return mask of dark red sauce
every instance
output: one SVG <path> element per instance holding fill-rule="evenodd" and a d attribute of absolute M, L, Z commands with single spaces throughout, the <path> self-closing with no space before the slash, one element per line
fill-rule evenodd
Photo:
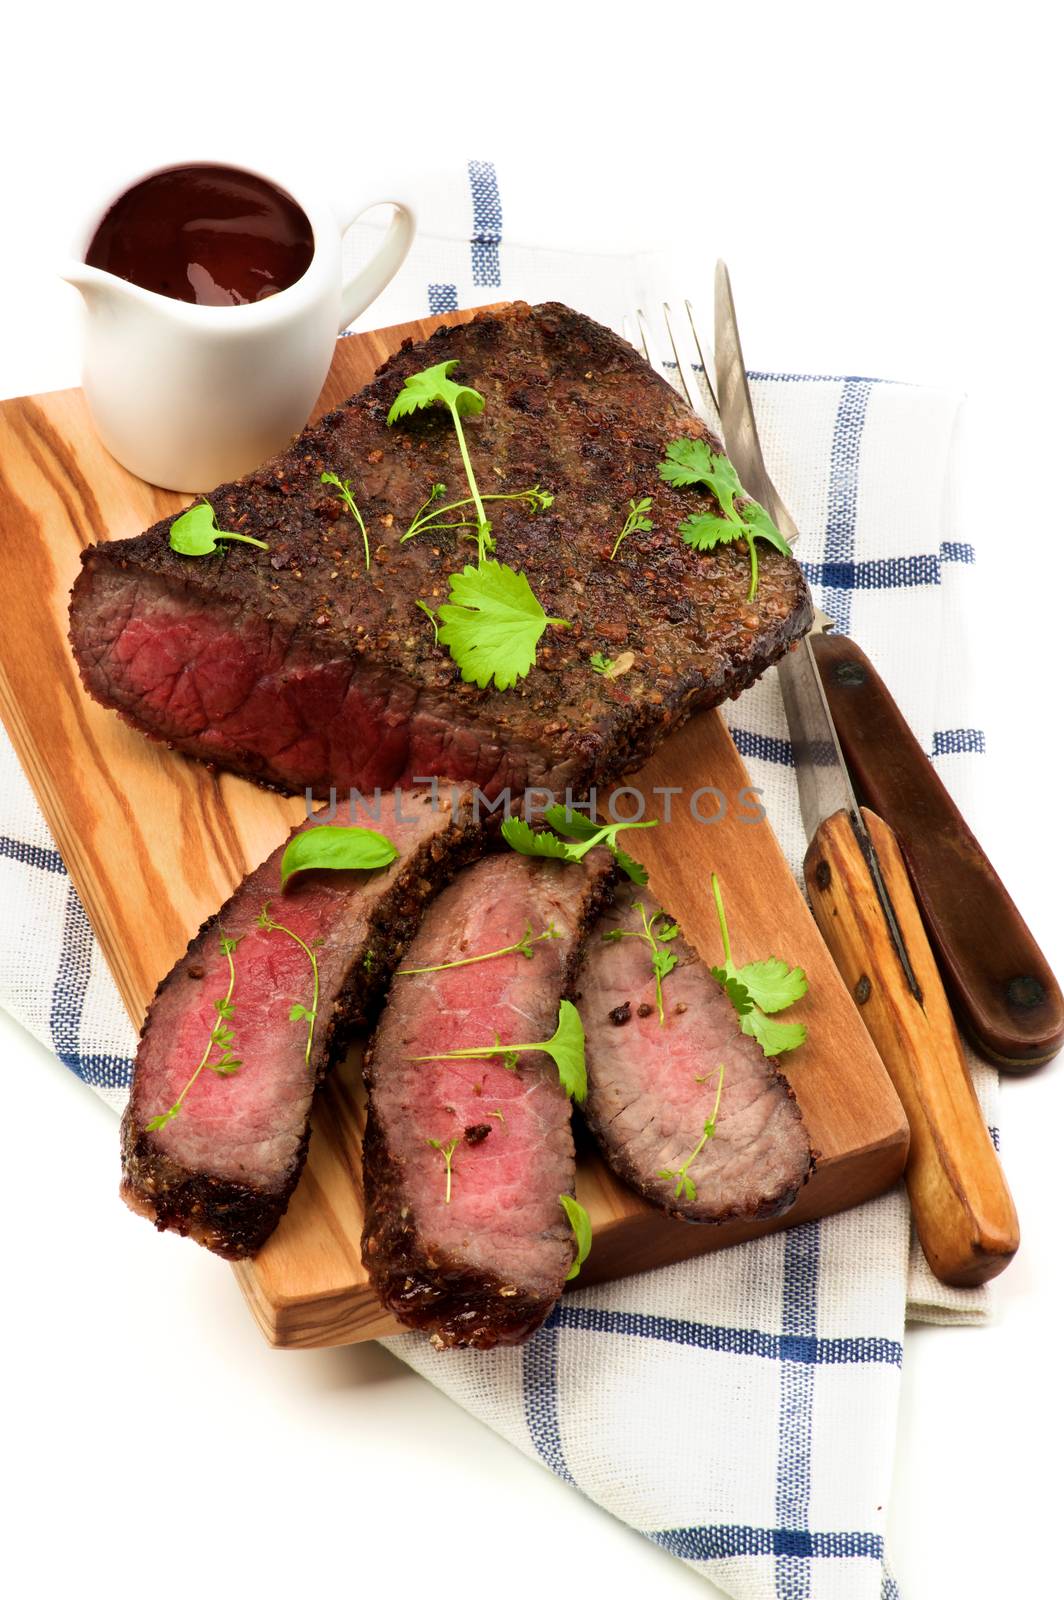
<path fill-rule="evenodd" d="M 288 193 L 249 173 L 221 166 L 197 165 L 170 169 L 149 177 L 126 192 L 104 216 L 86 254 L 87 263 L 169 298 L 210 306 L 242 305 L 266 299 L 297 282 L 307 270 L 314 251 L 312 228 L 304 212 Z"/>

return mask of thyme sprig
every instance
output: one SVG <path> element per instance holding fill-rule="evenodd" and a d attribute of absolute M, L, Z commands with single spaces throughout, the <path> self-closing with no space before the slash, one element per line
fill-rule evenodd
<path fill-rule="evenodd" d="M 524 933 L 520 939 L 511 945 L 473 956 L 424 967 L 398 969 L 396 976 L 423 974 L 468 966 L 511 954 L 519 954 L 530 960 L 535 956 L 532 947 L 539 942 L 555 940 L 564 936 L 551 921 L 543 932 L 533 935 L 531 923 L 526 921 Z"/>
<path fill-rule="evenodd" d="M 659 947 L 669 943 L 677 937 L 679 930 L 675 923 L 668 920 L 667 913 L 660 909 L 649 917 L 642 901 L 637 901 L 634 906 L 640 913 L 643 926 L 641 930 L 613 929 L 603 934 L 603 942 L 617 942 L 626 937 L 639 938 L 648 943 L 651 951 L 651 968 L 655 979 L 656 999 L 660 1027 L 664 1025 L 664 1015 L 662 981 L 675 967 L 678 959 L 675 953 Z M 660 919 L 664 919 L 660 928 L 656 927 Z"/>
<path fill-rule="evenodd" d="M 313 987 L 311 1005 L 308 1007 L 296 1001 L 290 1007 L 289 1020 L 293 1022 L 306 1021 L 308 1027 L 305 1054 L 306 1065 L 309 1069 L 320 994 L 320 982 L 317 958 L 312 947 L 287 926 L 278 923 L 269 916 L 269 902 L 265 902 L 257 919 L 257 925 L 267 931 L 278 931 L 284 933 L 295 942 L 306 955 L 311 966 Z"/>
<path fill-rule="evenodd" d="M 721 1063 L 718 1070 L 718 1081 L 715 1102 L 711 1116 L 705 1121 L 702 1135 L 686 1162 L 678 1169 L 659 1169 L 657 1175 L 664 1180 L 676 1179 L 675 1197 L 679 1199 L 682 1195 L 689 1201 L 697 1200 L 697 1187 L 688 1175 L 689 1168 L 697 1158 L 708 1140 L 714 1137 L 721 1098 L 725 1064 Z M 695 1080 L 701 1083 L 705 1079 L 699 1078 Z"/>
<path fill-rule="evenodd" d="M 206 1047 L 199 1063 L 174 1102 L 168 1109 L 152 1118 L 144 1127 L 147 1132 L 158 1131 L 179 1115 L 189 1093 L 205 1067 L 223 1076 L 233 1075 L 241 1066 L 242 1061 L 231 1053 L 234 1042 L 234 1031 L 230 1024 L 234 1017 L 233 995 L 235 984 L 235 969 L 233 954 L 240 940 L 230 938 L 220 931 L 220 947 L 228 962 L 229 980 L 225 996 L 214 1001 L 216 1020 L 210 1031 Z M 221 1053 L 216 1061 L 210 1061 L 211 1051 L 217 1048 Z"/>

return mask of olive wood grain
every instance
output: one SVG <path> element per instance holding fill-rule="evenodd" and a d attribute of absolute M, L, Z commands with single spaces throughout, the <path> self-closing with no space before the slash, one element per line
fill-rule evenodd
<path fill-rule="evenodd" d="M 107 455 L 93 431 L 81 392 L 69 391 L 0 403 L 0 711 L 129 1011 L 138 1027 L 155 988 L 201 923 L 304 814 L 303 800 L 274 795 L 152 743 L 88 697 L 80 683 L 67 640 L 67 600 L 82 548 L 97 540 L 135 534 L 183 502 L 130 476 Z M 902 1108 L 767 824 L 751 824 L 751 807 L 738 802 L 750 779 L 721 720 L 710 712 L 673 736 L 633 784 L 684 787 L 685 798 L 670 797 L 674 821 L 639 837 L 654 889 L 710 960 L 721 955 L 708 887 L 711 870 L 723 878 L 737 960 L 775 953 L 809 972 L 811 992 L 795 1011 L 810 1026 L 809 1042 L 784 1063 L 821 1160 L 792 1210 L 783 1217 L 715 1229 L 669 1221 L 621 1186 L 590 1151 L 579 1155 L 578 1190 L 592 1217 L 596 1242 L 578 1283 L 593 1283 L 687 1257 L 857 1204 L 892 1185 L 904 1165 L 908 1135 Z M 277 1346 L 306 1347 L 344 1343 L 397 1330 L 371 1293 L 360 1260 L 362 1099 L 356 1051 L 327 1084 L 316 1105 L 308 1164 L 285 1218 L 257 1258 L 236 1268 L 238 1280 L 266 1337 Z M 420 339 L 473 313 L 458 313 L 340 340 L 319 413 L 364 384 L 404 337 Z M 729 813 L 719 825 L 691 818 L 687 797 L 714 784 L 729 800 Z M 698 801 L 706 819 L 720 808 L 713 795 Z M 650 795 L 661 816 L 669 801 Z"/>
<path fill-rule="evenodd" d="M 1064 995 L 1035 939 L 871 662 L 851 639 L 824 633 L 811 642 L 848 767 L 860 797 L 891 826 L 896 836 L 958 1020 L 976 1048 L 1006 1071 L 1024 1073 L 1053 1058 L 1064 1045 Z"/>
<path fill-rule="evenodd" d="M 968 1072 L 962 1046 L 919 915 L 899 846 L 890 828 L 871 811 L 862 810 L 921 994 L 914 995 L 895 949 L 856 832 L 845 810 L 825 820 L 814 836 L 805 859 L 805 878 L 813 913 L 907 1112 L 911 1135 L 906 1181 L 918 1237 L 932 1270 L 942 1282 L 963 1287 L 979 1285 L 1003 1270 L 1018 1249 L 1019 1235 L 1015 1209 Z"/>

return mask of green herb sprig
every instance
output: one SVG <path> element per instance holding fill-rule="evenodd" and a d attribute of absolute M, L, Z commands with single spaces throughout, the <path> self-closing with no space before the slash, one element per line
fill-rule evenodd
<path fill-rule="evenodd" d="M 589 1215 L 581 1203 L 568 1194 L 561 1194 L 558 1198 L 572 1230 L 576 1245 L 576 1256 L 566 1276 L 566 1282 L 574 1279 L 579 1275 L 581 1267 L 589 1255 L 592 1243 L 592 1230 Z"/>
<path fill-rule="evenodd" d="M 553 503 L 553 496 L 538 487 L 512 495 L 482 496 L 475 476 L 462 424 L 463 416 L 480 415 L 485 407 L 484 397 L 473 388 L 455 383 L 449 375 L 459 363 L 450 359 L 407 377 L 387 416 L 388 425 L 422 409 L 442 404 L 451 416 L 470 492 L 469 499 L 430 509 L 447 492 L 444 485 L 435 483 L 403 539 L 431 527 L 441 531 L 447 525 L 437 520 L 447 512 L 472 504 L 476 516 L 473 524 L 463 519 L 451 526 L 475 530 L 478 563 L 449 576 L 449 602 L 439 605 L 437 640 L 446 647 L 459 668 L 463 681 L 509 690 L 534 666 L 538 643 L 548 626 L 570 627 L 568 620 L 547 615 L 523 573 L 489 558 L 496 548 L 491 524 L 485 513 L 484 499 L 525 499 L 535 511 Z"/>
<path fill-rule="evenodd" d="M 269 901 L 261 908 L 256 925 L 268 931 L 277 931 L 285 934 L 295 942 L 308 958 L 312 974 L 312 998 L 310 1007 L 298 1002 L 291 1003 L 288 1019 L 292 1022 L 307 1021 L 307 1034 L 305 1056 L 306 1066 L 310 1069 L 312 1048 L 320 995 L 320 983 L 318 963 L 314 948 L 288 927 L 273 920 L 269 914 Z"/>
<path fill-rule="evenodd" d="M 397 858 L 399 852 L 395 844 L 380 832 L 364 827 L 319 824 L 295 834 L 289 841 L 281 859 L 281 887 L 283 892 L 292 877 L 300 872 L 313 869 L 346 870 L 374 870 L 388 865 Z"/>
<path fill-rule="evenodd" d="M 667 914 L 660 909 L 648 918 L 647 910 L 641 901 L 637 901 L 634 906 L 640 913 L 643 926 L 641 930 L 613 929 L 603 934 L 603 942 L 617 942 L 625 938 L 639 938 L 648 943 L 651 951 L 651 967 L 655 980 L 657 1008 L 660 1026 L 664 1026 L 665 1021 L 662 986 L 663 979 L 676 967 L 678 958 L 675 953 L 662 947 L 676 938 L 679 932 L 677 924 L 668 920 Z"/>
<path fill-rule="evenodd" d="M 523 855 L 578 862 L 597 845 L 603 845 L 610 850 L 622 871 L 633 881 L 641 885 L 647 882 L 646 869 L 617 845 L 617 833 L 627 829 L 645 829 L 657 826 L 657 818 L 644 822 L 622 822 L 600 825 L 561 805 L 553 805 L 544 812 L 544 819 L 550 831 L 536 831 L 523 819 L 509 818 L 502 824 L 501 833 L 511 848 Z"/>
<path fill-rule="evenodd" d="M 562 938 L 563 934 L 550 922 L 545 930 L 533 935 L 531 923 L 526 921 L 525 931 L 521 938 L 511 945 L 477 955 L 425 967 L 397 969 L 396 976 L 423 974 L 468 966 L 512 954 L 519 954 L 530 960 L 534 957 L 533 946 L 538 943 Z"/>
<path fill-rule="evenodd" d="M 494 1044 L 414 1057 L 409 1059 L 417 1062 L 461 1059 L 485 1059 L 500 1057 L 508 1068 L 514 1068 L 521 1053 L 540 1052 L 547 1054 L 554 1061 L 561 1084 L 567 1095 L 582 1104 L 587 1092 L 584 1031 L 577 1009 L 571 1002 L 563 1000 L 560 1004 L 557 1029 L 549 1040 L 532 1043 L 501 1044 L 497 1037 Z"/>
<path fill-rule="evenodd" d="M 675 1197 L 679 1199 L 681 1195 L 689 1201 L 697 1200 L 697 1188 L 694 1182 L 688 1175 L 689 1169 L 701 1152 L 707 1141 L 715 1136 L 724 1076 L 724 1064 L 720 1063 L 715 1103 L 710 1117 L 705 1121 L 702 1135 L 685 1163 L 678 1169 L 659 1169 L 657 1175 L 664 1180 L 676 1179 Z"/>
<path fill-rule="evenodd" d="M 369 539 L 365 523 L 350 486 L 350 480 L 341 480 L 338 475 L 330 471 L 323 471 L 320 478 L 321 483 L 335 487 L 347 509 L 359 528 L 363 537 L 366 572 L 370 570 L 371 561 Z"/>
<path fill-rule="evenodd" d="M 234 1018 L 233 996 L 235 984 L 235 969 L 233 955 L 240 941 L 226 936 L 224 932 L 219 932 L 220 947 L 228 963 L 229 980 L 225 996 L 214 1001 L 216 1020 L 210 1031 L 206 1047 L 199 1063 L 174 1102 L 168 1109 L 152 1118 L 144 1127 L 147 1132 L 158 1131 L 178 1116 L 190 1091 L 205 1068 L 223 1076 L 233 1075 L 242 1065 L 242 1061 L 233 1055 L 234 1031 L 230 1025 Z M 210 1060 L 211 1052 L 216 1049 L 221 1053 L 215 1061 Z"/>
<path fill-rule="evenodd" d="M 169 526 L 169 546 L 177 553 L 187 556 L 200 557 L 213 553 L 217 549 L 219 540 L 242 542 L 264 550 L 270 547 L 265 541 L 231 531 L 223 531 L 218 528 L 214 509 L 209 502 L 202 502 L 189 508 Z"/>
<path fill-rule="evenodd" d="M 464 680 L 485 688 L 492 682 L 497 689 L 513 688 L 518 678 L 526 676 L 534 664 L 538 643 L 548 625 L 569 629 L 568 620 L 547 615 L 523 573 L 489 558 L 476 567 L 469 565 L 449 577 L 450 601 L 439 606 L 439 642 L 447 647 Z"/>
<path fill-rule="evenodd" d="M 779 958 L 772 957 L 737 968 L 732 961 L 730 941 L 718 876 L 712 874 L 712 887 L 723 946 L 723 966 L 710 969 L 713 975 L 724 987 L 739 1019 L 742 1032 L 756 1039 L 767 1056 L 775 1056 L 798 1047 L 805 1041 L 807 1034 L 804 1024 L 776 1022 L 768 1015 L 785 1009 L 804 996 L 809 986 L 802 968 L 792 968 Z"/>
<path fill-rule="evenodd" d="M 621 545 L 631 533 L 651 531 L 655 525 L 646 514 L 652 509 L 652 498 L 646 497 L 637 501 L 633 499 L 629 501 L 629 511 L 624 524 L 615 542 L 609 560 L 614 560 Z"/>
<path fill-rule="evenodd" d="M 400 539 L 400 543 L 404 543 L 424 532 L 463 531 L 476 531 L 477 523 L 466 520 L 444 522 L 440 520 L 447 514 L 474 504 L 471 497 L 455 501 L 430 509 L 446 491 L 445 484 L 434 484 L 429 497 L 419 509 L 410 525 Z M 549 507 L 554 501 L 554 495 L 537 485 L 533 488 L 509 493 L 490 493 L 481 495 L 481 503 L 514 501 L 526 504 L 533 514 Z"/>
<path fill-rule="evenodd" d="M 460 1141 L 458 1137 L 453 1137 L 446 1146 L 439 1140 L 430 1138 L 425 1141 L 430 1147 L 439 1152 L 444 1162 L 446 1176 L 444 1204 L 450 1204 L 452 1195 L 453 1157 Z"/>
<path fill-rule="evenodd" d="M 731 463 L 726 456 L 712 452 L 703 439 L 682 438 L 671 442 L 667 447 L 665 460 L 658 468 L 661 479 L 675 487 L 702 486 L 709 489 L 717 501 L 721 514 L 703 513 L 691 514 L 679 527 L 684 542 L 701 552 L 740 539 L 746 540 L 752 574 L 747 600 L 754 601 L 758 586 L 757 539 L 763 539 L 785 555 L 791 555 L 791 548 L 761 505 L 747 496 Z"/>

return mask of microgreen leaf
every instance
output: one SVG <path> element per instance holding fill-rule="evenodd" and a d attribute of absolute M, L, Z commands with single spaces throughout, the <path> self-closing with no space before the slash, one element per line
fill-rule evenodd
<path fill-rule="evenodd" d="M 534 958 L 533 946 L 538 943 L 562 938 L 563 934 L 551 923 L 539 934 L 533 935 L 531 924 L 527 922 L 521 939 L 510 945 L 480 954 L 434 965 L 415 968 L 404 968 L 397 971 L 396 976 L 424 974 L 468 966 L 511 954 L 519 954 L 530 960 Z"/>
<path fill-rule="evenodd" d="M 576 1253 L 575 1258 L 566 1276 L 566 1282 L 578 1277 L 582 1265 L 589 1255 L 592 1243 L 592 1230 L 589 1215 L 581 1203 L 568 1194 L 561 1194 L 558 1198 L 568 1220 L 573 1233 L 576 1245 Z"/>
<path fill-rule="evenodd" d="M 645 905 L 640 901 L 635 901 L 633 907 L 641 913 L 642 929 L 613 928 L 602 935 L 603 942 L 618 942 L 626 938 L 639 938 L 649 945 L 651 953 L 651 970 L 655 980 L 656 1001 L 660 1026 L 664 1026 L 665 1019 L 663 1002 L 662 981 L 678 965 L 678 958 L 675 953 L 659 947 L 659 942 L 668 943 L 677 937 L 679 930 L 676 924 L 663 920 L 661 928 L 657 926 L 660 920 L 667 918 L 667 914 L 660 909 L 648 917 Z"/>
<path fill-rule="evenodd" d="M 427 616 L 432 626 L 434 635 L 434 642 L 438 643 L 439 639 L 439 626 L 435 612 L 429 604 L 425 600 L 418 599 L 415 603 L 417 607 Z"/>
<path fill-rule="evenodd" d="M 265 542 L 239 533 L 223 531 L 218 528 L 213 507 L 207 501 L 192 506 L 172 523 L 169 530 L 169 545 L 177 553 L 188 556 L 203 556 L 214 552 L 219 540 L 243 542 L 265 550 L 270 547 Z"/>
<path fill-rule="evenodd" d="M 318 825 L 295 834 L 284 851 L 281 863 L 281 890 L 297 872 L 314 869 L 345 870 L 372 870 L 389 865 L 398 855 L 398 849 L 392 841 L 374 830 L 357 826 Z"/>
<path fill-rule="evenodd" d="M 462 416 L 482 413 L 485 403 L 483 396 L 473 388 L 454 383 L 449 375 L 459 364 L 456 358 L 432 366 L 407 377 L 388 414 L 387 421 L 389 427 L 400 418 L 439 403 Z"/>
<path fill-rule="evenodd" d="M 452 1192 L 453 1158 L 459 1143 L 458 1137 L 453 1137 L 446 1146 L 440 1141 L 433 1138 L 426 1139 L 426 1143 L 432 1148 L 440 1153 L 444 1161 L 446 1177 L 444 1204 L 450 1204 Z"/>
<path fill-rule="evenodd" d="M 388 414 L 387 421 L 389 427 L 401 418 L 436 404 L 443 404 L 450 412 L 477 518 L 478 562 L 483 564 L 487 552 L 494 548 L 491 532 L 491 524 L 487 519 L 469 455 L 461 420 L 462 416 L 482 413 L 485 403 L 483 396 L 472 388 L 454 383 L 449 375 L 459 363 L 450 359 L 407 377 Z"/>
<path fill-rule="evenodd" d="M 744 538 L 749 551 L 751 578 L 748 599 L 753 602 L 758 588 L 758 567 L 756 540 L 761 538 L 785 555 L 791 555 L 790 546 L 760 504 L 746 496 L 734 468 L 725 456 L 711 451 L 704 440 L 684 438 L 670 442 L 665 459 L 658 467 L 663 480 L 675 487 L 703 486 L 713 493 L 722 514 L 694 513 L 680 524 L 679 530 L 685 542 L 697 550 L 704 551 Z M 735 504 L 740 497 L 744 504 Z"/>
<path fill-rule="evenodd" d="M 725 1064 L 721 1063 L 719 1067 L 715 1103 L 710 1117 L 704 1122 L 702 1135 L 686 1162 L 678 1169 L 659 1169 L 656 1175 L 665 1180 L 677 1179 L 674 1195 L 678 1199 L 682 1196 L 689 1201 L 697 1200 L 697 1189 L 695 1183 L 688 1175 L 689 1169 L 701 1152 L 707 1141 L 715 1136 L 722 1091 Z M 696 1081 L 701 1083 L 705 1082 L 705 1077 L 696 1077 Z"/>
<path fill-rule="evenodd" d="M 523 573 L 489 558 L 478 567 L 466 566 L 462 573 L 450 575 L 450 602 L 441 604 L 437 613 L 442 622 L 438 636 L 458 665 L 463 679 L 485 689 L 492 681 L 497 689 L 510 688 L 530 671 L 535 662 L 537 645 L 548 624 L 568 628 L 570 623 L 561 618 L 547 616 Z"/>
<path fill-rule="evenodd" d="M 550 1056 L 555 1063 L 561 1084 L 567 1094 L 581 1103 L 585 1100 L 587 1090 L 583 1027 L 576 1007 L 564 999 L 560 1004 L 557 1028 L 549 1041 L 503 1045 L 497 1038 L 492 1046 L 468 1048 L 410 1058 L 415 1061 L 501 1058 L 505 1066 L 516 1065 L 517 1057 L 523 1053 L 542 1052 Z"/>
<path fill-rule="evenodd" d="M 638 501 L 633 499 L 629 501 L 629 513 L 611 551 L 610 560 L 614 560 L 622 543 L 631 533 L 638 532 L 651 531 L 655 525 L 646 514 L 652 508 L 652 500 L 648 496 Z"/>
<path fill-rule="evenodd" d="M 582 859 L 595 845 L 602 844 L 611 851 L 620 866 L 633 881 L 646 883 L 646 873 L 642 867 L 616 845 L 617 833 L 624 829 L 642 829 L 657 826 L 656 819 L 645 822 L 623 822 L 600 825 L 563 806 L 553 805 L 543 814 L 551 828 L 574 836 L 580 842 L 572 843 L 558 838 L 555 832 L 536 831 L 520 818 L 509 818 L 501 826 L 502 835 L 514 850 L 524 855 L 539 856 L 576 862 Z"/>
<path fill-rule="evenodd" d="M 291 929 L 273 920 L 269 913 L 269 901 L 262 906 L 257 919 L 257 925 L 267 931 L 278 931 L 292 939 L 308 958 L 312 974 L 312 1000 L 310 1008 L 298 1002 L 292 1004 L 289 1011 L 289 1021 L 306 1021 L 308 1025 L 305 1053 L 305 1060 L 308 1070 L 311 1065 L 311 1057 L 320 993 L 320 975 L 314 947 L 320 947 L 322 940 L 313 940 L 313 948 Z"/>
<path fill-rule="evenodd" d="M 724 988 L 737 1014 L 743 1033 L 757 1040 L 766 1055 L 773 1056 L 799 1047 L 807 1037 L 805 1025 L 798 1023 L 773 1022 L 766 1013 L 784 1009 L 806 993 L 809 985 L 801 968 L 791 968 L 774 956 L 737 969 L 732 961 L 729 935 L 719 880 L 713 873 L 712 886 L 724 952 L 723 966 L 710 968 L 711 973 Z"/>
<path fill-rule="evenodd" d="M 234 1030 L 225 1027 L 224 1022 L 234 1016 L 233 995 L 235 984 L 235 967 L 233 956 L 240 941 L 219 930 L 219 946 L 228 963 L 229 980 L 225 995 L 213 1002 L 213 1008 L 219 1019 L 210 1030 L 206 1047 L 198 1065 L 171 1106 L 145 1123 L 145 1132 L 158 1131 L 179 1115 L 189 1093 L 206 1066 L 224 1077 L 237 1071 L 242 1064 L 241 1060 L 232 1056 L 228 1048 L 234 1041 Z M 210 1061 L 211 1051 L 217 1048 L 222 1052 L 216 1061 Z"/>
<path fill-rule="evenodd" d="M 800 967 L 791 968 L 778 957 L 770 957 L 762 961 L 750 963 L 739 969 L 737 974 L 755 1004 L 768 1014 L 784 1009 L 803 997 L 808 987 L 806 976 Z"/>
<path fill-rule="evenodd" d="M 353 495 L 349 480 L 342 480 L 332 471 L 323 471 L 320 478 L 322 484 L 336 486 L 341 498 L 360 530 L 363 538 L 366 570 L 370 571 L 370 549 L 368 533 L 363 517 Z"/>

